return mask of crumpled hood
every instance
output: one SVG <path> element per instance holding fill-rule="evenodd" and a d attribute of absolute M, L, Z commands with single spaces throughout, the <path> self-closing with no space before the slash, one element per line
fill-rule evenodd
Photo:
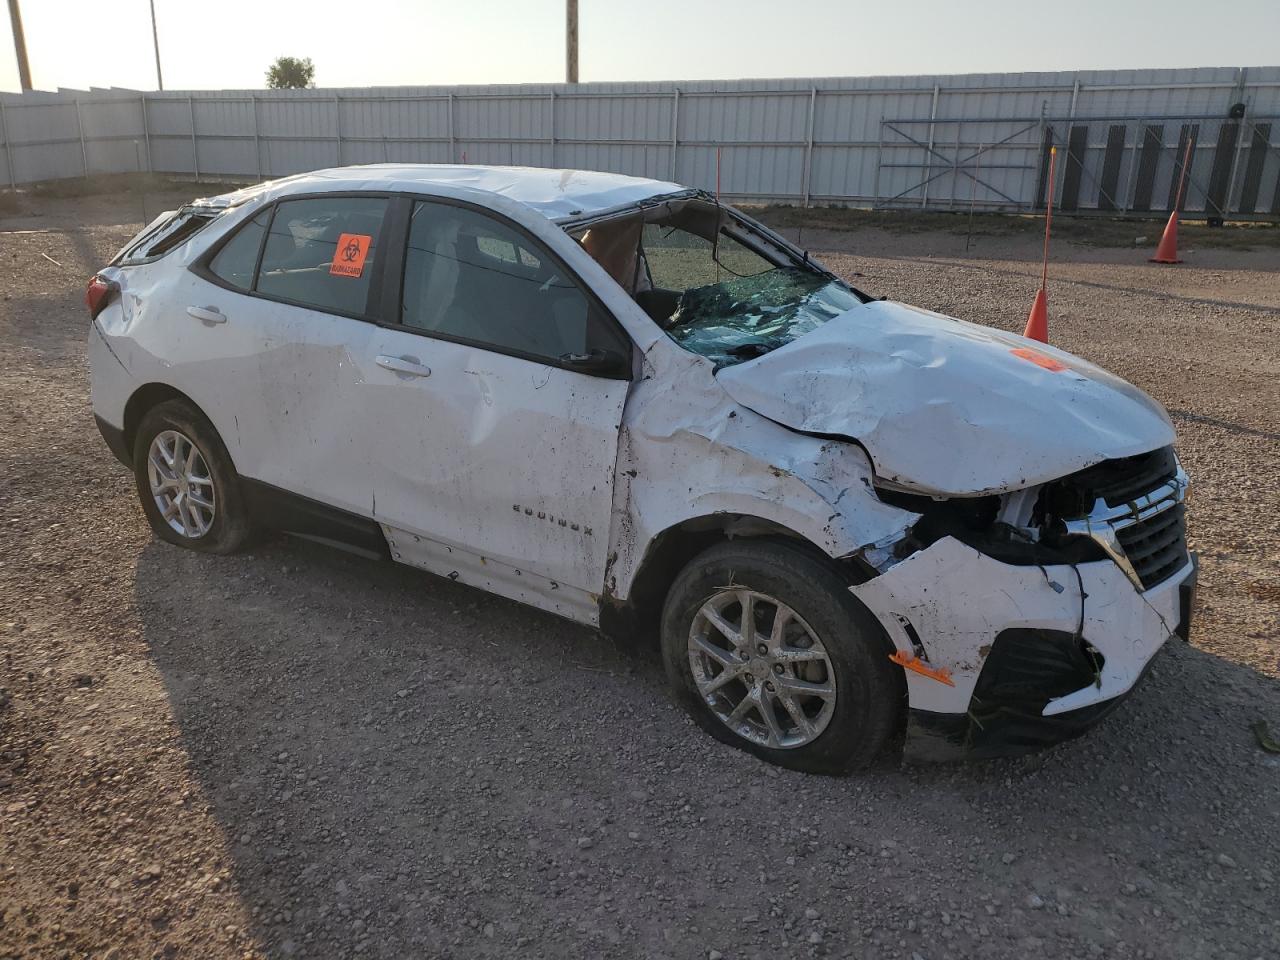
<path fill-rule="evenodd" d="M 1158 403 L 1123 380 L 1075 356 L 1026 338 L 897 303 L 876 301 L 856 307 L 784 347 L 750 361 L 719 370 L 717 379 L 736 402 L 793 430 L 852 438 L 867 448 L 879 478 L 929 494 L 957 496 L 1018 489 L 1061 477 L 1103 460 L 1134 455 L 1173 443 L 1174 429 Z"/>

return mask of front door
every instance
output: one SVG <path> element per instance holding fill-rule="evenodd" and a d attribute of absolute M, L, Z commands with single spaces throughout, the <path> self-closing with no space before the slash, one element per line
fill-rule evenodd
<path fill-rule="evenodd" d="M 629 345 L 623 334 L 556 257 L 522 231 L 473 207 L 416 201 L 410 214 L 399 324 L 374 328 L 361 357 L 359 456 L 369 472 L 375 513 L 398 559 L 591 623 L 605 576 L 618 436 L 629 380 Z"/>

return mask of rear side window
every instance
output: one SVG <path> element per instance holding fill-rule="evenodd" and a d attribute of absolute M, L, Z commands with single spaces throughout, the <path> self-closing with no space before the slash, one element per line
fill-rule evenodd
<path fill-rule="evenodd" d="M 382 197 L 331 197 L 282 202 L 277 205 L 268 230 L 255 290 L 265 295 L 334 312 L 355 315 L 365 314 L 374 265 L 378 256 L 377 241 L 389 201 Z"/>
<path fill-rule="evenodd" d="M 184 243 L 219 216 L 223 210 L 195 212 L 186 208 L 159 222 L 135 238 L 119 255 L 118 263 L 123 266 L 135 265 L 157 259 Z"/>
<path fill-rule="evenodd" d="M 238 230 L 222 247 L 209 264 L 210 271 L 226 282 L 245 291 L 252 290 L 257 259 L 271 214 L 271 209 L 265 209 Z"/>

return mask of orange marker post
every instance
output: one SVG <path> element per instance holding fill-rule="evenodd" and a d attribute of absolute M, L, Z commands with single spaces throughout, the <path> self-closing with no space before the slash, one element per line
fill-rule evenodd
<path fill-rule="evenodd" d="M 1177 241 L 1179 213 L 1183 200 L 1185 183 L 1190 162 L 1192 139 L 1188 137 L 1181 170 L 1176 200 L 1160 242 L 1154 257 L 1149 258 L 1149 262 L 1165 264 L 1176 264 L 1182 262 L 1177 253 Z"/>
<path fill-rule="evenodd" d="M 1050 149 L 1042 272 L 1041 284 L 1034 301 L 1023 333 L 1025 337 L 1048 343 L 1047 291 L 1047 273 L 1056 164 L 1056 145 Z"/>

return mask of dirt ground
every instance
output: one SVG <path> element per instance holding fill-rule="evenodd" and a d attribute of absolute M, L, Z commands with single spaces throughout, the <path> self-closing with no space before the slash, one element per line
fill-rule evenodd
<path fill-rule="evenodd" d="M 1280 954 L 1280 756 L 1263 752 L 1250 726 L 1261 718 L 1280 730 L 1280 252 L 1268 243 L 1251 249 L 1197 245 L 1180 268 L 1147 265 L 1145 248 L 1059 243 L 1051 276 L 1051 330 L 1054 341 L 1129 378 L 1169 407 L 1193 484 L 1190 537 L 1203 562 L 1201 605 L 1191 644 L 1172 643 L 1136 694 L 1086 738 L 1022 760 L 904 769 L 891 759 L 842 781 L 782 772 L 703 737 L 670 702 L 655 655 L 617 647 L 560 620 L 428 575 L 282 538 L 237 558 L 200 557 L 152 541 L 135 500 L 132 479 L 100 443 L 89 411 L 82 295 L 86 278 L 148 218 L 186 194 L 30 200 L 0 219 L 0 958 L 456 957 L 633 958 L 1273 958 Z M 837 224 L 816 217 L 801 242 L 863 289 L 1009 329 L 1021 328 L 1034 291 L 1039 241 L 1033 232 L 982 229 L 966 256 L 960 221 L 920 230 L 883 221 Z M 802 226 L 793 212 L 769 213 L 789 234 Z"/>

